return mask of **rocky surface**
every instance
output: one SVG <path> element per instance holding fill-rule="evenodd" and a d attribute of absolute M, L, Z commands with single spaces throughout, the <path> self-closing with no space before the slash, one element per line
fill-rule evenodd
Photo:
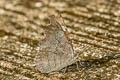
<path fill-rule="evenodd" d="M 73 0 L 75 1 L 67 0 L 62 1 L 60 0 L 0 0 L 0 79 L 3 80 L 120 80 L 120 5 L 120 1 L 118 0 Z M 70 33 L 70 38 L 72 39 L 73 45 L 75 51 L 79 56 L 79 62 L 68 67 L 65 74 L 62 72 L 50 74 L 43 74 L 36 70 L 34 66 L 35 66 L 34 61 L 35 57 L 39 52 L 39 44 L 41 40 L 45 37 L 44 31 L 47 27 L 45 26 L 49 24 L 48 16 L 52 14 L 57 15 L 55 14 L 61 13 L 65 20 L 65 22 L 67 26 Z"/>

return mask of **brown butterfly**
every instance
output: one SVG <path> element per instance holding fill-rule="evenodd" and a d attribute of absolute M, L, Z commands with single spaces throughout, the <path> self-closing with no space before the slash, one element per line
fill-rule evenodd
<path fill-rule="evenodd" d="M 45 37 L 44 41 L 42 41 L 40 48 L 40 52 L 37 56 L 37 58 L 35 62 L 36 64 L 36 68 L 42 73 L 49 73 L 54 71 L 58 71 L 65 67 L 74 63 L 77 61 L 77 57 L 74 53 L 73 47 L 70 39 L 69 38 L 69 34 L 67 30 L 66 26 L 61 16 L 62 15 L 55 16 L 53 15 L 49 17 L 50 19 L 50 26 L 49 24 L 48 29 L 45 30 L 46 37 Z"/>

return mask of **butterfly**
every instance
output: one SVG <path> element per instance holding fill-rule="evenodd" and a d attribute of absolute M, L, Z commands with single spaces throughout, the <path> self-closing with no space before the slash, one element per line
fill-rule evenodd
<path fill-rule="evenodd" d="M 69 33 L 63 19 L 61 15 L 56 15 L 58 16 L 51 15 L 50 17 L 49 15 L 50 25 L 48 25 L 46 30 L 45 31 L 46 36 L 45 38 L 41 43 L 40 48 L 40 52 L 36 57 L 36 62 L 35 60 L 36 65 L 36 69 L 40 71 L 42 73 L 50 73 L 55 71 L 55 72 L 60 70 L 65 67 L 74 63 L 77 61 L 77 55 L 74 54 L 74 50 L 72 44 L 72 43 L 69 37 Z"/>

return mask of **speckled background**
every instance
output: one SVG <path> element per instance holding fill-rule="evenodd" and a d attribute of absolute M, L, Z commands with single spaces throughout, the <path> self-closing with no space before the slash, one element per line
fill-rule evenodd
<path fill-rule="evenodd" d="M 120 80 L 120 5 L 120 0 L 65 0 L 0 0 L 0 79 L 3 80 Z M 36 70 L 34 66 L 35 66 L 34 61 L 36 54 L 39 54 L 39 47 L 40 42 L 45 36 L 44 31 L 49 23 L 48 16 L 52 14 L 53 15 L 59 14 L 57 13 L 60 13 L 63 17 L 67 26 L 69 33 L 70 31 L 70 36 L 75 51 L 79 56 L 79 62 L 77 62 L 78 65 L 74 64 L 70 66 L 67 67 L 66 73 L 60 72 L 55 73 L 51 74 L 43 74 Z"/>

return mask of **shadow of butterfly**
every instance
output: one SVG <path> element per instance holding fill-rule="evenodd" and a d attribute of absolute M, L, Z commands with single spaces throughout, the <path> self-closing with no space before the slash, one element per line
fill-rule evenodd
<path fill-rule="evenodd" d="M 36 66 L 36 68 L 42 73 L 49 73 L 54 71 L 58 71 L 65 67 L 74 63 L 77 61 L 77 57 L 74 53 L 73 47 L 70 39 L 69 38 L 67 29 L 61 16 L 62 15 L 55 16 L 53 15 L 49 17 L 50 19 L 50 26 L 49 24 L 48 29 L 45 30 L 46 37 L 45 38 L 42 42 L 40 46 L 40 52 L 36 57 L 36 62 L 35 60 Z"/>

